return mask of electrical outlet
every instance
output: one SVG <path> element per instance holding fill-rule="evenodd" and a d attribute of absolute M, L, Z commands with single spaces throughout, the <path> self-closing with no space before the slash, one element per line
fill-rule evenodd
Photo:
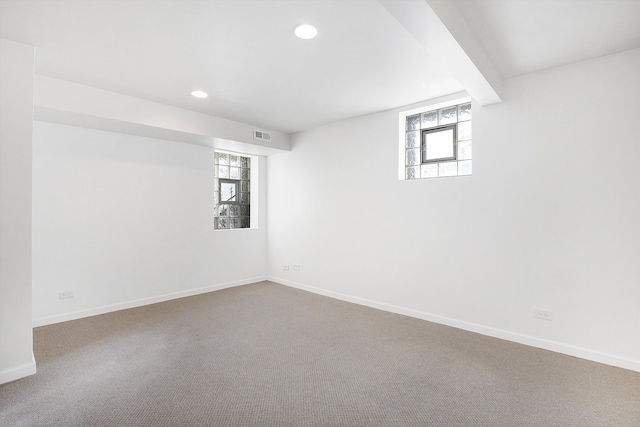
<path fill-rule="evenodd" d="M 293 271 L 300 271 L 300 265 L 298 264 L 293 264 L 292 267 Z"/>
<path fill-rule="evenodd" d="M 532 311 L 532 315 L 534 318 L 546 320 L 551 321 L 553 320 L 553 312 L 548 310 L 533 308 Z"/>
<path fill-rule="evenodd" d="M 287 264 L 283 264 L 283 270 L 288 271 L 289 269 L 289 265 Z"/>
<path fill-rule="evenodd" d="M 73 291 L 65 291 L 59 293 L 59 299 L 65 299 L 72 298 L 73 296 Z"/>

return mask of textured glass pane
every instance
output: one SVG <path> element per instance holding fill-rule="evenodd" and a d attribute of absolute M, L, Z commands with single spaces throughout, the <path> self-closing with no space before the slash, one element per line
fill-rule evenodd
<path fill-rule="evenodd" d="M 454 151 L 454 134 L 453 129 L 447 129 L 440 131 L 436 131 L 424 134 L 423 155 L 423 161 L 431 161 L 441 159 L 453 158 L 455 154 Z"/>
<path fill-rule="evenodd" d="M 426 164 L 421 166 L 421 177 L 424 178 L 429 178 L 438 177 L 438 165 L 437 163 L 433 163 L 431 164 Z"/>
<path fill-rule="evenodd" d="M 250 171 L 251 161 L 249 157 L 220 153 L 215 153 L 214 184 L 214 228 L 219 229 L 242 228 L 249 228 L 250 224 Z M 233 179 L 235 181 L 223 181 L 225 180 Z M 235 203 L 224 203 L 226 201 Z"/>
<path fill-rule="evenodd" d="M 422 114 L 422 129 L 438 126 L 438 116 L 437 111 L 431 111 Z"/>
<path fill-rule="evenodd" d="M 472 173 L 472 161 L 470 160 L 464 160 L 466 161 L 462 161 L 458 162 L 458 175 L 471 175 Z"/>
<path fill-rule="evenodd" d="M 406 150 L 406 165 L 409 166 L 418 165 L 421 163 L 420 156 L 420 149 L 417 148 L 413 149 Z"/>
<path fill-rule="evenodd" d="M 414 131 L 410 132 L 406 132 L 406 146 L 407 148 L 411 148 L 418 147 L 420 144 L 420 132 L 418 131 Z"/>
<path fill-rule="evenodd" d="M 228 219 L 227 217 L 220 217 L 218 220 L 218 228 L 221 229 L 225 229 L 229 228 L 229 224 Z"/>
<path fill-rule="evenodd" d="M 457 106 L 448 107 L 443 109 L 438 110 L 439 116 L 439 125 L 443 125 L 447 124 L 456 123 L 457 121 Z"/>
<path fill-rule="evenodd" d="M 408 131 L 415 130 L 419 130 L 420 128 L 420 115 L 418 114 L 419 115 L 408 116 L 406 119 L 406 130 Z"/>
<path fill-rule="evenodd" d="M 406 174 L 405 176 L 407 180 L 415 179 L 419 178 L 420 168 L 416 166 L 414 166 L 406 168 Z"/>
<path fill-rule="evenodd" d="M 471 105 L 472 104 L 469 103 L 465 104 L 459 105 L 458 118 L 459 121 L 462 121 L 471 120 L 472 116 L 471 115 Z"/>
<path fill-rule="evenodd" d="M 472 158 L 472 141 L 468 140 L 470 141 L 460 141 L 457 146 L 458 148 L 458 154 L 457 159 L 460 160 L 467 160 Z"/>
<path fill-rule="evenodd" d="M 439 175 L 440 177 L 447 176 L 456 176 L 457 174 L 457 162 L 453 161 L 455 162 L 447 162 L 439 163 Z"/>
<path fill-rule="evenodd" d="M 229 175 L 230 179 L 240 179 L 240 168 L 236 167 L 230 167 L 229 169 L 230 173 Z"/>
<path fill-rule="evenodd" d="M 457 135 L 458 141 L 464 140 L 468 140 L 472 138 L 472 123 L 471 121 L 468 121 L 464 122 L 458 123 L 458 131 Z"/>

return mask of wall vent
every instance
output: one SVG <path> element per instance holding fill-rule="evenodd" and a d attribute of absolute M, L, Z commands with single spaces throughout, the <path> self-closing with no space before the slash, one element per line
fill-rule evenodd
<path fill-rule="evenodd" d="M 269 132 L 261 130 L 255 129 L 254 130 L 254 139 L 270 142 L 268 141 L 271 141 L 271 135 Z"/>

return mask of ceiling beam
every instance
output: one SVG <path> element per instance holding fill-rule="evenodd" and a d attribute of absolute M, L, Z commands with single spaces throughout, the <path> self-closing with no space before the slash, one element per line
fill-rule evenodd
<path fill-rule="evenodd" d="M 69 125 L 200 145 L 257 155 L 270 155 L 290 151 L 290 135 L 270 130 L 272 138 L 268 143 L 254 138 L 254 126 L 143 99 L 120 94 L 75 83 L 44 76 L 35 75 L 34 110 L 35 120 Z"/>
<path fill-rule="evenodd" d="M 486 105 L 501 102 L 502 78 L 500 74 L 490 61 L 483 48 L 469 29 L 466 22 L 453 2 L 449 0 L 407 0 L 403 1 L 385 0 L 378 0 L 381 5 L 438 61 L 444 65 L 466 90 L 472 98 L 482 105 Z"/>

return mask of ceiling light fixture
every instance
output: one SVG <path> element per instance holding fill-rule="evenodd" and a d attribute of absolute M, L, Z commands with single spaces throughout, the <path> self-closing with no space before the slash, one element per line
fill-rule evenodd
<path fill-rule="evenodd" d="M 294 32 L 297 37 L 303 39 L 311 39 L 315 38 L 318 34 L 318 30 L 314 26 L 307 24 L 301 24 L 294 27 Z"/>
<path fill-rule="evenodd" d="M 196 90 L 191 92 L 191 95 L 197 98 L 204 98 L 208 97 L 208 94 L 206 92 L 198 90 Z"/>

